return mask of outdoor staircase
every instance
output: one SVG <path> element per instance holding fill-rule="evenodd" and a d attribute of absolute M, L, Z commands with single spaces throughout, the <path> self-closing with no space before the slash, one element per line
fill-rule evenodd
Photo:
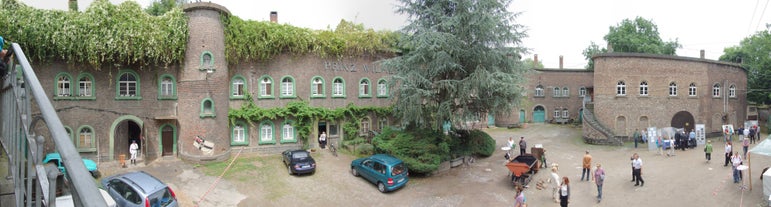
<path fill-rule="evenodd" d="M 587 103 L 585 109 L 583 112 L 583 116 L 584 126 L 587 126 L 598 132 L 601 136 L 588 137 L 585 132 L 584 138 L 584 142 L 591 144 L 619 145 L 623 145 L 623 141 L 616 136 L 611 130 L 607 128 L 595 119 L 593 112 L 594 108 L 592 103 Z"/>

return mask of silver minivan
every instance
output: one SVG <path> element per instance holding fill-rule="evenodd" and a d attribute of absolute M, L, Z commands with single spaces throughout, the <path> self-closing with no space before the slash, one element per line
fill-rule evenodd
<path fill-rule="evenodd" d="M 148 206 L 153 207 L 175 207 L 179 205 L 171 188 L 161 181 L 153 176 L 143 171 L 136 171 L 110 176 L 102 179 L 101 183 L 103 187 L 115 201 L 118 206 L 125 207 L 144 207 Z"/>

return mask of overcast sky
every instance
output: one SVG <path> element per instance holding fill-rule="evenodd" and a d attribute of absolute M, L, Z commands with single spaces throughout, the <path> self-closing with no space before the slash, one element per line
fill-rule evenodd
<path fill-rule="evenodd" d="M 529 36 L 523 40 L 523 46 L 531 49 L 531 53 L 525 56 L 532 58 L 533 54 L 538 54 L 540 61 L 548 68 L 558 68 L 560 54 L 564 56 L 564 68 L 582 68 L 587 64 L 581 52 L 593 41 L 604 48 L 607 44 L 602 38 L 608 31 L 610 26 L 616 25 L 624 19 L 632 19 L 638 16 L 652 20 L 657 26 L 663 41 L 676 40 L 683 45 L 677 52 L 678 56 L 698 57 L 700 50 L 705 49 L 707 59 L 718 59 L 725 47 L 738 45 L 741 40 L 753 34 L 757 31 L 766 29 L 765 24 L 771 22 L 771 9 L 767 9 L 769 0 L 703 0 L 699 1 L 683 0 L 585 0 L 581 1 L 569 0 L 513 0 L 509 11 L 521 13 L 516 22 L 527 27 Z M 406 24 L 406 17 L 394 13 L 398 0 L 210 0 L 226 7 L 233 14 L 243 19 L 268 20 L 270 11 L 277 11 L 279 22 L 312 29 L 325 29 L 336 26 L 341 19 L 362 23 L 367 27 L 379 30 L 397 30 Z M 51 9 L 67 9 L 67 0 L 21 0 L 27 4 L 38 8 Z M 92 0 L 79 0 L 79 8 L 84 11 Z M 152 0 L 137 0 L 145 8 Z M 121 2 L 124 0 L 109 0 L 113 2 Z"/>

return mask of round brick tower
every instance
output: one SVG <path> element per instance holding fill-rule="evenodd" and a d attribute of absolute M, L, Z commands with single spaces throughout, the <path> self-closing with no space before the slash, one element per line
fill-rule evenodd
<path fill-rule="evenodd" d="M 183 5 L 183 9 L 188 18 L 188 25 L 189 33 L 184 63 L 179 75 L 180 79 L 178 85 L 178 114 L 179 134 L 179 158 L 194 161 L 225 160 L 230 156 L 230 136 L 228 124 L 229 97 L 228 92 L 228 70 L 224 52 L 225 48 L 224 26 L 220 18 L 230 15 L 229 11 L 221 5 L 205 2 L 196 2 Z"/>

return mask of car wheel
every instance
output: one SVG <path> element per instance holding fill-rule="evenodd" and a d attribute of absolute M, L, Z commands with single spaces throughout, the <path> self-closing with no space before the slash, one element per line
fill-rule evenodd
<path fill-rule="evenodd" d="M 288 173 L 289 175 L 293 175 L 292 169 L 291 166 L 287 166 Z"/>
<path fill-rule="evenodd" d="M 359 175 L 358 171 L 354 168 L 351 168 L 351 171 L 354 176 L 358 177 Z"/>
<path fill-rule="evenodd" d="M 377 184 L 378 189 L 381 193 L 385 193 L 386 191 L 384 184 L 382 182 L 378 182 L 378 186 Z"/>

